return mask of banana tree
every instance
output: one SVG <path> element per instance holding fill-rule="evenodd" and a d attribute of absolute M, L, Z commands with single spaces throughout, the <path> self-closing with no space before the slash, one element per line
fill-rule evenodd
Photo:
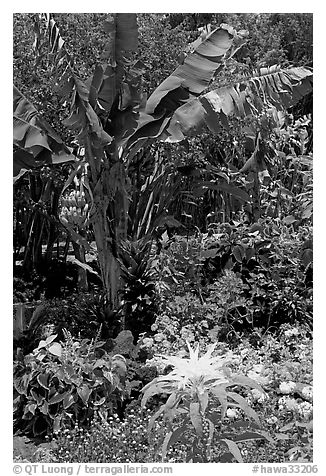
<path fill-rule="evenodd" d="M 227 118 L 232 115 L 243 116 L 255 114 L 270 101 L 278 107 L 287 107 L 297 101 L 311 90 L 312 71 L 304 68 L 261 70 L 249 78 L 227 88 L 206 91 L 227 60 L 232 57 L 245 42 L 245 32 L 238 33 L 227 25 L 222 25 L 194 44 L 182 63 L 153 93 L 147 100 L 142 93 L 141 80 L 143 65 L 139 62 L 132 64 L 129 59 L 137 47 L 137 19 L 135 14 L 115 14 L 110 16 L 104 25 L 108 40 L 107 47 L 103 53 L 103 63 L 96 66 L 94 73 L 87 81 L 82 81 L 75 69 L 73 61 L 56 23 L 50 15 L 46 14 L 37 18 L 41 25 L 44 21 L 48 47 L 53 60 L 59 89 L 64 99 L 70 101 L 70 116 L 63 123 L 75 132 L 78 143 L 85 149 L 84 162 L 89 165 L 89 173 L 85 185 L 90 203 L 89 218 L 94 231 L 103 284 L 112 306 L 116 307 L 119 302 L 119 251 L 121 243 L 128 238 L 128 222 L 133 220 L 134 203 L 131 207 L 132 185 L 129 172 L 139 153 L 156 140 L 175 142 L 183 140 L 186 136 L 196 134 L 205 126 L 216 133 L 227 124 Z M 138 220 L 137 230 L 151 231 L 150 222 L 155 222 L 154 194 L 159 201 L 159 195 L 154 176 L 146 183 L 149 196 L 148 206 L 143 207 L 143 217 Z M 36 45 L 42 45 L 41 27 L 36 29 Z M 19 144 L 22 150 L 28 149 L 30 141 Z M 225 184 L 214 183 L 215 187 L 219 186 L 225 189 Z"/>

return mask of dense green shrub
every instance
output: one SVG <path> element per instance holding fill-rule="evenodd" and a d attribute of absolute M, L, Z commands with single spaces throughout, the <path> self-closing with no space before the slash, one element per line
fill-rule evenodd
<path fill-rule="evenodd" d="M 23 278 L 18 276 L 14 276 L 13 281 L 13 286 L 14 290 L 13 295 L 13 303 L 19 303 L 32 302 L 40 299 L 42 295 L 44 283 L 44 278 L 33 273 L 29 277 L 29 281 L 27 282 Z"/>
<path fill-rule="evenodd" d="M 123 398 L 125 392 L 124 387 L 124 378 L 126 371 L 126 366 L 124 357 L 120 355 L 109 356 L 102 348 L 104 342 L 97 339 L 93 340 L 82 340 L 73 338 L 69 332 L 65 332 L 66 339 L 63 343 L 55 342 L 56 335 L 49 336 L 45 341 L 41 341 L 32 354 L 23 356 L 14 364 L 14 425 L 15 429 L 34 436 L 56 433 L 60 428 L 70 427 L 77 423 L 86 424 L 92 416 L 95 409 L 104 405 L 113 412 L 117 405 Z"/>
<path fill-rule="evenodd" d="M 209 232 L 188 238 L 178 236 L 163 248 L 160 257 L 161 269 L 158 265 L 159 280 L 165 284 L 165 288 L 161 286 L 164 304 L 169 314 L 173 315 L 173 308 L 177 309 L 179 300 L 184 301 L 182 306 L 188 308 L 186 301 L 193 302 L 192 306 L 196 308 L 196 318 L 191 317 L 192 312 L 185 312 L 185 319 L 179 319 L 184 325 L 198 323 L 206 319 L 207 307 L 213 306 L 213 318 L 219 326 L 223 320 L 218 316 L 225 304 L 223 293 L 231 293 L 227 300 L 234 303 L 228 311 L 224 323 L 235 325 L 236 329 L 246 328 L 275 326 L 287 322 L 302 321 L 312 325 L 312 231 L 309 223 L 296 226 L 284 220 L 269 218 L 263 218 L 253 225 L 248 224 L 240 215 L 238 220 L 234 220 L 229 223 L 212 225 Z M 228 287 L 221 286 L 221 281 L 233 277 Z M 237 295 L 236 300 L 231 290 Z"/>

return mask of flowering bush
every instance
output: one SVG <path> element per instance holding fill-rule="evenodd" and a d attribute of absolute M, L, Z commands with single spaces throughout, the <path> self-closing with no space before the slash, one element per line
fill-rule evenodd
<path fill-rule="evenodd" d="M 188 239 L 176 237 L 170 245 L 161 252 L 158 261 L 166 271 L 164 279 L 168 282 L 171 294 L 163 292 L 166 301 L 173 303 L 175 294 L 191 293 L 195 298 L 197 314 L 205 314 L 204 310 L 199 312 L 200 303 L 209 302 L 207 297 L 212 289 L 206 288 L 215 282 L 218 289 L 223 288 L 223 273 L 233 270 L 233 275 L 226 276 L 231 285 L 228 290 L 231 295 L 234 290 L 236 303 L 240 298 L 233 311 L 227 313 L 228 317 L 245 326 L 264 327 L 297 321 L 312 323 L 312 230 L 309 223 L 303 222 L 294 227 L 285 220 L 268 216 L 261 218 L 254 224 L 248 224 L 245 216 L 240 214 L 238 218 L 229 223 L 210 224 L 210 231 Z M 224 288 L 218 294 L 218 303 L 223 302 Z"/>
<path fill-rule="evenodd" d="M 192 343 L 196 340 L 202 347 L 226 337 L 229 332 L 234 337 L 232 324 L 235 320 L 242 319 L 250 312 L 248 303 L 243 296 L 243 284 L 240 278 L 231 271 L 226 271 L 217 281 L 203 289 L 202 295 L 191 292 L 167 294 L 164 302 L 161 307 L 161 312 L 157 317 L 155 322 L 151 327 L 154 334 L 150 337 L 143 337 L 138 344 L 145 349 L 150 356 L 161 352 L 168 353 L 175 353 L 185 348 L 187 341 Z"/>
<path fill-rule="evenodd" d="M 278 401 L 278 405 L 281 410 L 285 408 L 286 409 L 293 412 L 296 412 L 299 417 L 304 420 L 310 420 L 312 417 L 313 408 L 312 404 L 306 401 L 300 402 L 296 399 L 288 397 L 282 396 Z"/>
<path fill-rule="evenodd" d="M 260 346 L 252 347 L 246 337 L 233 353 L 238 359 L 237 366 L 238 370 L 255 379 L 262 385 L 269 398 L 262 400 L 258 399 L 258 394 L 254 388 L 247 397 L 248 402 L 255 409 L 265 423 L 276 444 L 270 445 L 268 451 L 262 446 L 258 448 L 251 448 L 255 455 L 254 461 L 277 461 L 281 462 L 294 461 L 312 461 L 312 400 L 313 396 L 312 381 L 312 345 L 311 332 L 307 326 L 296 324 L 296 328 L 288 325 L 282 325 L 277 335 L 267 334 L 261 337 Z"/>

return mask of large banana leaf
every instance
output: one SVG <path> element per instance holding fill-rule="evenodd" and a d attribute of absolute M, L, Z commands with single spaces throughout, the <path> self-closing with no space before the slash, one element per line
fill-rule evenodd
<path fill-rule="evenodd" d="M 72 57 L 68 52 L 65 45 L 65 41 L 62 37 L 58 26 L 50 14 L 41 14 L 35 17 L 36 35 L 36 40 L 35 45 L 39 45 L 37 52 L 40 56 L 42 53 L 42 47 L 47 46 L 48 51 L 52 56 L 57 81 L 60 86 L 58 89 L 62 97 L 70 101 L 70 115 L 64 122 L 65 125 L 76 132 L 81 143 L 85 143 L 85 138 L 88 134 L 92 134 L 96 144 L 106 144 L 111 142 L 111 137 L 103 129 L 102 125 L 98 116 L 94 109 L 97 109 L 97 98 L 94 84 L 90 93 L 89 89 L 90 85 L 87 86 L 78 76 L 75 71 Z M 45 20 L 46 28 L 46 39 L 42 42 L 40 23 Z M 96 69 L 94 75 L 94 83 L 100 87 L 100 82 L 98 76 L 98 69 Z M 119 45 L 121 42 L 119 36 L 116 41 Z"/>
<path fill-rule="evenodd" d="M 149 98 L 146 107 L 146 113 L 151 114 L 163 111 L 168 112 L 173 111 L 180 106 L 186 101 L 201 94 L 208 86 L 215 75 L 221 67 L 227 54 L 229 58 L 245 41 L 242 37 L 239 37 L 233 29 L 227 25 L 223 25 L 213 31 L 196 47 L 194 51 L 185 58 L 184 63 L 177 68 L 173 73 L 160 84 Z"/>
<path fill-rule="evenodd" d="M 85 145 L 85 142 L 91 134 L 93 137 L 94 145 L 99 146 L 109 144 L 112 140 L 111 136 L 105 132 L 98 116 L 92 107 L 89 102 L 89 92 L 86 86 L 79 78 L 72 74 L 69 78 L 69 82 L 71 89 L 72 95 L 70 109 L 70 116 L 63 121 L 64 125 L 77 132 L 80 143 Z"/>
<path fill-rule="evenodd" d="M 39 114 L 37 110 L 18 89 L 14 85 L 13 94 L 13 142 L 16 148 L 14 155 L 14 177 L 19 178 L 21 170 L 27 170 L 33 168 L 38 165 L 49 163 L 55 164 L 75 160 L 75 157 L 54 130 Z"/>
<path fill-rule="evenodd" d="M 234 29 L 227 25 L 221 25 L 221 27 L 216 29 L 200 42 L 196 42 L 196 46 L 193 52 L 186 57 L 184 63 L 178 67 L 171 75 L 159 85 L 149 98 L 144 111 L 139 111 L 138 127 L 126 143 L 126 148 L 130 150 L 137 148 L 137 143 L 146 137 L 151 138 L 157 137 L 163 134 L 169 123 L 171 115 L 181 106 L 188 103 L 194 98 L 198 97 L 207 87 L 213 78 L 223 66 L 225 61 L 234 55 L 245 42 L 245 31 L 240 36 Z M 180 141 L 184 138 L 180 133 Z"/>
<path fill-rule="evenodd" d="M 205 124 L 215 133 L 219 131 L 221 124 L 226 125 L 228 116 L 244 117 L 251 114 L 255 115 L 261 111 L 264 106 L 269 105 L 274 106 L 278 109 L 288 108 L 292 106 L 312 90 L 312 73 L 310 69 L 301 67 L 282 69 L 276 65 L 269 68 L 262 68 L 251 76 L 238 83 L 211 91 L 199 97 L 188 102 L 176 110 L 167 129 L 167 133 L 171 141 L 178 141 L 183 139 L 185 135 L 197 134 Z"/>
<path fill-rule="evenodd" d="M 88 81 L 90 92 L 90 102 L 92 106 L 96 110 L 107 116 L 110 112 L 113 104 L 116 99 L 119 92 L 120 92 L 125 71 L 126 59 L 130 53 L 137 50 L 138 44 L 138 31 L 136 14 L 130 14 L 123 13 L 112 15 L 111 19 L 105 22 L 105 30 L 108 34 L 108 41 L 102 57 L 108 62 L 102 65 L 98 65 L 91 80 Z M 124 110 L 126 106 L 121 100 L 120 105 Z"/>
<path fill-rule="evenodd" d="M 108 116 L 120 90 L 125 71 L 125 67 L 129 54 L 137 49 L 138 45 L 138 35 L 137 18 L 136 14 L 112 14 L 104 24 L 105 31 L 108 35 L 108 40 L 102 55 L 103 63 L 96 66 L 93 76 L 84 83 L 84 87 L 89 90 L 88 102 L 97 114 Z M 35 36 L 34 49 L 39 58 L 43 53 L 44 46 L 51 55 L 55 69 L 62 65 L 73 68 L 73 60 L 67 50 L 65 41 L 61 35 L 58 25 L 50 14 L 41 14 L 34 17 L 34 26 Z M 130 88 L 125 88 L 122 102 L 122 109 L 126 107 L 126 97 L 130 98 Z M 69 81 L 70 75 L 68 74 L 64 85 L 65 93 L 70 90 L 67 86 L 67 80 Z M 43 39 L 41 32 L 42 30 L 41 26 L 45 22 L 45 34 Z"/>

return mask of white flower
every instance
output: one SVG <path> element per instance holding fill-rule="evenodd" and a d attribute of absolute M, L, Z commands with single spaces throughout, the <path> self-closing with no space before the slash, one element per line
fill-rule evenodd
<path fill-rule="evenodd" d="M 292 398 L 287 398 L 285 403 L 285 407 L 288 409 L 286 410 L 295 411 L 298 409 L 298 404 L 296 400 Z"/>
<path fill-rule="evenodd" d="M 147 338 L 149 337 L 143 339 L 141 345 L 143 346 L 141 347 L 150 348 L 153 346 L 154 342 L 155 341 L 151 338 Z"/>
<path fill-rule="evenodd" d="M 302 387 L 302 392 L 303 396 L 309 400 L 312 400 L 313 398 L 313 388 L 311 386 L 307 386 L 303 388 Z"/>
<path fill-rule="evenodd" d="M 253 400 L 253 401 L 257 401 L 258 403 L 262 403 L 268 398 L 267 394 L 266 394 L 262 392 L 257 389 L 252 389 L 251 392 Z"/>
<path fill-rule="evenodd" d="M 279 409 L 282 409 L 280 410 L 284 409 L 286 403 L 287 397 L 284 396 L 282 397 L 278 400 L 278 403 Z"/>
<path fill-rule="evenodd" d="M 284 394 L 290 394 L 295 389 L 296 385 L 294 382 L 290 381 L 288 382 L 282 382 L 279 387 L 279 390 Z"/>
<path fill-rule="evenodd" d="M 245 357 L 248 355 L 249 351 L 250 350 L 246 348 L 242 350 L 241 351 L 240 353 L 243 359 Z"/>
<path fill-rule="evenodd" d="M 278 420 L 276 416 L 273 416 L 267 419 L 266 420 L 267 423 L 269 424 L 273 424 L 277 423 Z"/>
<path fill-rule="evenodd" d="M 298 404 L 296 400 L 292 398 L 286 396 L 282 396 L 278 401 L 279 409 L 285 409 L 291 411 L 297 411 L 298 409 Z"/>
<path fill-rule="evenodd" d="M 185 339 L 186 341 L 191 342 L 195 340 L 195 336 L 193 332 L 189 329 L 185 327 L 184 326 L 181 330 L 181 337 Z"/>
<path fill-rule="evenodd" d="M 292 328 L 294 329 L 290 329 L 284 332 L 284 335 L 289 338 L 295 336 L 296 336 L 300 333 L 299 332 L 297 328 Z"/>
<path fill-rule="evenodd" d="M 231 419 L 235 419 L 240 417 L 241 416 L 239 410 L 238 410 L 234 408 L 229 408 L 226 410 L 226 414 L 227 418 Z"/>
<path fill-rule="evenodd" d="M 216 346 L 215 344 L 208 346 L 207 352 L 201 357 L 198 356 L 199 352 L 199 345 L 194 351 L 190 346 L 188 342 L 187 343 L 190 355 L 188 359 L 186 358 L 181 359 L 177 357 L 161 355 L 161 358 L 166 361 L 167 365 L 172 365 L 175 369 L 168 375 L 177 376 L 189 384 L 191 382 L 193 383 L 198 380 L 201 381 L 204 379 L 213 379 L 220 384 L 221 383 L 227 383 L 229 379 L 225 378 L 224 365 L 228 360 L 226 357 L 212 357 L 211 355 Z"/>
<path fill-rule="evenodd" d="M 257 364 L 253 366 L 253 371 L 257 373 L 261 373 L 264 369 L 264 365 L 260 364 Z"/>
<path fill-rule="evenodd" d="M 160 358 L 156 356 L 154 357 L 146 360 L 145 366 L 150 367 L 156 367 L 158 373 L 163 373 L 163 372 L 166 367 L 166 363 Z"/>
<path fill-rule="evenodd" d="M 299 415 L 305 419 L 309 419 L 312 413 L 313 409 L 313 407 L 311 403 L 307 402 L 303 402 L 298 405 L 298 411 Z"/>
<path fill-rule="evenodd" d="M 154 336 L 154 340 L 157 342 L 161 342 L 164 338 L 165 337 L 163 333 L 159 333 L 155 335 Z"/>
<path fill-rule="evenodd" d="M 165 365 L 165 367 L 172 365 L 173 369 L 169 374 L 158 377 L 144 387 L 143 391 L 158 384 L 158 386 L 164 384 L 164 389 L 168 393 L 172 393 L 176 391 L 185 391 L 191 395 L 197 394 L 198 395 L 211 391 L 211 389 L 222 384 L 229 382 L 228 371 L 225 367 L 225 364 L 230 361 L 230 355 L 219 356 L 213 357 L 212 354 L 217 344 L 208 346 L 207 352 L 199 358 L 199 345 L 193 350 L 187 341 L 188 350 L 190 354 L 188 358 L 182 358 L 175 356 L 158 355 L 155 359 Z"/>

